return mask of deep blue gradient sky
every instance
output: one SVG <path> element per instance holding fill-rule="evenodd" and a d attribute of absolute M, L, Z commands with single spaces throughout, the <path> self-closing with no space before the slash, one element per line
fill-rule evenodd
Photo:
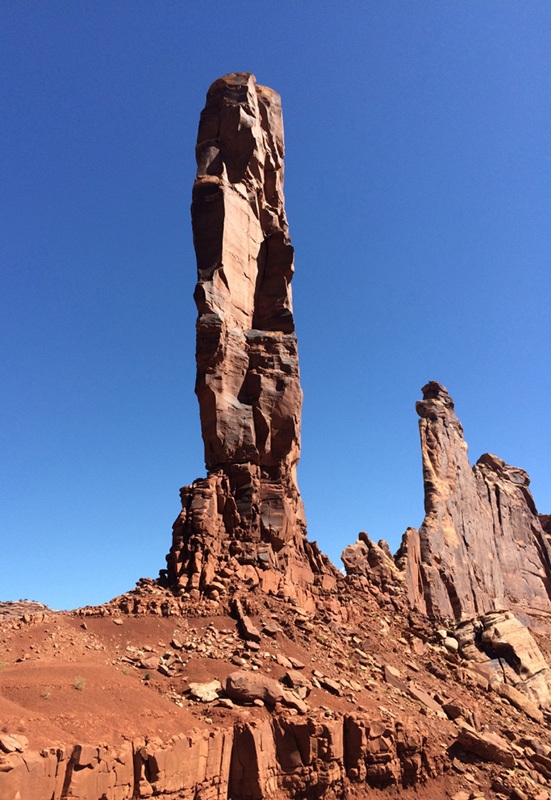
<path fill-rule="evenodd" d="M 209 84 L 228 71 L 249 71 L 282 94 L 286 135 L 286 198 L 296 261 L 294 297 L 304 393 L 303 446 L 299 477 L 309 523 L 309 534 L 338 565 L 340 552 L 362 530 L 396 548 L 407 525 L 419 526 L 423 517 L 422 473 L 415 402 L 428 379 L 447 385 L 463 423 L 472 462 L 487 450 L 528 471 L 538 510 L 551 514 L 551 321 L 551 57 L 551 3 L 530 1 L 290 2 L 48 1 L 3 0 L 0 7 L 2 194 L 4 208 L 0 219 L 1 391 L 0 599 L 34 598 L 59 609 L 106 601 L 163 567 L 182 486 L 205 474 L 194 382 L 195 267 L 189 213 L 197 122 Z"/>

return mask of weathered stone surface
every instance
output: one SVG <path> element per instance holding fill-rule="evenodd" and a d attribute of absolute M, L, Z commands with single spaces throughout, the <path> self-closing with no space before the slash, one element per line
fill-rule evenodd
<path fill-rule="evenodd" d="M 426 742 L 425 738 L 417 731 L 398 723 L 394 726 L 385 724 L 378 720 L 370 721 L 356 714 L 350 714 L 345 717 L 344 726 L 344 750 L 347 775 L 351 781 L 365 781 L 372 786 L 386 786 L 400 782 L 404 787 L 415 782 L 423 770 L 423 753 Z"/>
<path fill-rule="evenodd" d="M 341 556 L 347 576 L 352 584 L 359 587 L 374 587 L 385 592 L 404 591 L 404 579 L 393 558 L 387 544 L 382 540 L 377 544 L 370 539 L 367 533 L 360 532 L 356 543 L 346 547 Z"/>
<path fill-rule="evenodd" d="M 184 797 L 202 795 L 218 799 L 227 797 L 229 773 L 234 731 L 230 728 L 226 730 L 215 729 L 211 731 L 201 730 L 191 730 L 166 742 L 153 737 L 142 743 L 134 742 L 136 781 L 135 792 L 128 797 L 144 797 L 155 796 Z M 117 795 L 106 795 L 109 799 L 118 800 Z"/>
<path fill-rule="evenodd" d="M 515 767 L 515 760 L 514 755 L 508 743 L 496 734 L 488 732 L 478 732 L 467 727 L 463 727 L 459 732 L 457 738 L 457 742 L 466 750 L 473 753 L 478 756 L 483 760 L 501 764 L 509 768 Z"/>
<path fill-rule="evenodd" d="M 415 405 L 419 414 L 425 491 L 425 519 L 418 533 L 411 528 L 406 534 L 402 549 L 406 554 L 406 579 L 410 600 L 416 609 L 431 616 L 465 619 L 495 610 L 510 608 L 523 619 L 551 614 L 551 550 L 528 488 L 529 478 L 523 470 L 508 465 L 496 456 L 485 453 L 471 469 L 462 427 L 454 411 L 454 404 L 446 389 L 436 382 L 430 382 L 423 389 L 423 400 Z"/>
<path fill-rule="evenodd" d="M 461 623 L 457 626 L 456 633 L 461 655 L 464 659 L 476 662 L 473 666 L 496 691 L 506 696 L 508 688 L 501 689 L 501 680 L 509 681 L 523 695 L 525 699 L 542 708 L 548 708 L 551 704 L 551 672 L 542 652 L 528 629 L 509 611 L 487 613 L 479 618 Z M 540 720 L 541 712 L 537 712 L 535 716 L 528 710 L 531 706 L 526 706 L 526 713 L 536 719 Z M 512 694 L 509 698 L 514 705 L 521 707 L 512 699 L 517 696 Z"/>
<path fill-rule="evenodd" d="M 273 717 L 238 723 L 225 729 L 193 729 L 164 741 L 156 737 L 126 743 L 117 750 L 89 745 L 77 745 L 67 754 L 59 748 L 48 751 L 7 754 L 0 765 L 0 796 L 9 800 L 49 800 L 53 797 L 72 797 L 88 800 L 126 800 L 156 796 L 171 798 L 203 797 L 215 800 L 230 797 L 242 799 L 251 798 L 306 796 L 313 786 L 318 797 L 331 797 L 343 788 L 345 776 L 361 791 L 363 782 L 376 788 L 390 784 L 413 785 L 426 773 L 426 738 L 417 730 L 398 722 L 391 724 L 356 714 L 339 719 L 321 719 L 292 716 L 287 712 Z"/>
<path fill-rule="evenodd" d="M 283 127 L 279 94 L 258 84 L 250 73 L 234 73 L 217 80 L 209 90 L 200 121 L 196 151 L 198 168 L 193 190 L 192 219 L 198 275 L 195 297 L 197 308 L 197 378 L 196 383 L 208 476 L 181 490 L 182 512 L 175 524 L 165 581 L 180 593 L 219 599 L 224 593 L 216 579 L 221 567 L 237 574 L 236 565 L 248 565 L 252 570 L 247 577 L 256 585 L 305 605 L 312 602 L 309 591 L 319 572 L 333 574 L 334 570 L 305 537 L 305 516 L 296 481 L 296 468 L 300 451 L 301 392 L 290 284 L 294 269 L 283 195 Z"/>
<path fill-rule="evenodd" d="M 67 764 L 63 751 L 53 748 L 40 754 L 35 751 L 23 753 L 12 753 L 0 759 L 0 797 L 11 800 L 17 798 L 28 800 L 45 800 L 52 797 L 59 797 L 63 788 L 63 779 Z M 125 796 L 121 795 L 121 800 L 126 800 L 130 795 Z"/>
<path fill-rule="evenodd" d="M 63 748 L 53 748 L 39 752 L 11 753 L 0 765 L 0 797 L 12 800 L 45 800 L 54 797 L 68 797 L 95 800 L 102 798 L 109 800 L 130 800 L 134 795 L 134 770 L 132 744 L 126 743 L 117 750 L 89 745 L 76 745 L 67 754 Z"/>
<path fill-rule="evenodd" d="M 307 706 L 295 693 L 284 688 L 278 681 L 263 675 L 240 670 L 232 673 L 226 677 L 225 691 L 228 697 L 237 702 L 250 703 L 257 699 L 261 700 L 269 707 L 274 707 L 278 702 L 295 709 L 303 714 L 307 712 Z"/>
<path fill-rule="evenodd" d="M 480 619 L 482 627 L 480 638 L 481 646 L 490 657 L 502 658 L 512 667 L 522 680 L 530 679 L 538 673 L 548 668 L 547 664 L 539 647 L 525 626 L 510 612 L 496 612 L 483 615 Z"/>
<path fill-rule="evenodd" d="M 219 695 L 218 694 L 222 687 L 220 682 L 215 679 L 207 682 L 190 682 L 189 685 L 190 694 L 195 698 L 205 703 L 212 702 L 218 699 Z"/>
<path fill-rule="evenodd" d="M 543 708 L 548 708 L 551 704 L 551 671 L 538 645 L 526 627 L 510 612 L 496 612 L 487 614 L 480 618 L 481 629 L 479 639 L 480 648 L 491 658 L 498 658 L 507 663 L 518 677 L 516 687 L 529 699 Z"/>
<path fill-rule="evenodd" d="M 508 684 L 495 682 L 492 686 L 493 690 L 497 692 L 501 696 L 506 698 L 513 706 L 522 711 L 533 720 L 539 723 L 544 723 L 544 715 L 537 705 L 516 688 Z"/>
<path fill-rule="evenodd" d="M 277 792 L 278 786 L 277 778 L 278 772 L 278 764 L 273 733 L 268 720 L 264 719 L 260 722 L 239 724 L 235 726 L 233 747 L 232 751 L 229 778 L 229 790 L 228 797 L 243 798 L 262 798 L 274 796 Z"/>

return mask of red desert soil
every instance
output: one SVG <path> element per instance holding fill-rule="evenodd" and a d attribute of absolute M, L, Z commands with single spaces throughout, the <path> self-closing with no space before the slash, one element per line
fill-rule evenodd
<path fill-rule="evenodd" d="M 248 654 L 245 644 L 237 634 L 235 620 L 229 617 L 166 618 L 145 615 L 137 617 L 79 617 L 69 612 L 49 613 L 42 623 L 4 622 L 0 643 L 0 713 L 4 732 L 25 734 L 33 750 L 59 743 L 85 742 L 115 745 L 126 739 L 155 735 L 165 740 L 174 734 L 197 727 L 264 713 L 262 708 L 222 708 L 193 702 L 184 694 L 190 681 L 200 682 L 223 678 L 239 666 L 230 659 Z M 338 641 L 325 646 L 321 629 L 315 641 L 293 642 L 282 630 L 274 639 L 263 636 L 259 652 L 249 654 L 259 662 L 259 671 L 278 680 L 288 670 L 273 660 L 278 654 L 297 659 L 305 664 L 308 677 L 316 667 L 327 675 L 342 673 L 344 664 L 338 657 L 340 649 Z M 359 707 L 379 717 L 381 702 L 380 691 L 367 691 L 363 690 L 340 697 L 315 687 L 308 698 L 308 705 L 334 711 L 349 712 Z M 178 638 L 189 643 L 197 641 L 197 648 L 185 651 L 185 665 L 179 675 L 167 677 L 154 668 L 139 668 L 125 659 L 139 650 L 147 657 L 158 657 L 174 650 L 170 643 Z M 390 687 L 382 683 L 380 688 L 390 715 L 397 702 Z M 390 650 L 384 653 L 385 661 L 403 665 L 403 658 Z M 205 640 L 215 642 L 215 657 L 201 654 Z M 444 720 L 453 736 L 453 724 Z M 224 653 L 224 639 L 231 640 Z"/>
<path fill-rule="evenodd" d="M 165 743 L 174 735 L 197 729 L 231 728 L 235 722 L 250 722 L 271 716 L 266 707 L 197 702 L 189 695 L 189 683 L 221 679 L 241 667 L 279 680 L 289 669 L 286 658 L 303 663 L 299 673 L 315 685 L 305 702 L 318 718 L 336 719 L 355 711 L 370 719 L 404 724 L 426 738 L 426 754 L 438 768 L 432 779 L 414 788 L 369 789 L 369 797 L 451 797 L 461 789 L 474 797 L 489 797 L 489 787 L 504 774 L 503 766 L 461 754 L 459 759 L 453 755 L 458 726 L 400 689 L 402 680 L 439 700 L 449 699 L 484 721 L 487 729 L 516 742 L 534 736 L 545 742 L 548 729 L 534 723 L 495 694 L 458 680 L 459 658 L 412 634 L 408 619 L 367 599 L 361 611 L 362 625 L 345 625 L 317 618 L 312 630 L 306 633 L 296 627 L 296 608 L 261 595 L 252 621 L 260 630 L 268 621 L 280 627 L 275 635 L 262 634 L 259 644 L 244 641 L 232 616 L 194 616 L 120 615 L 114 602 L 97 610 L 98 616 L 69 612 L 48 612 L 0 621 L 0 716 L 2 733 L 25 735 L 32 750 L 81 743 L 118 747 L 123 741 L 157 738 Z M 363 797 L 362 788 L 351 784 L 348 797 Z M 166 675 L 162 673 L 164 660 L 177 659 Z M 329 680 L 328 685 L 316 686 L 315 674 Z M 331 680 L 341 684 L 338 695 L 331 690 Z M 206 614 L 207 605 L 197 606 L 195 614 Z M 538 773 L 533 770 L 532 783 L 539 781 Z"/>

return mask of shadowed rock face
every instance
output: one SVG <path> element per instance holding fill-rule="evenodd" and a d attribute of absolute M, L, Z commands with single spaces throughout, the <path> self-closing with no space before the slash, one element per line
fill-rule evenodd
<path fill-rule="evenodd" d="M 425 518 L 419 532 L 411 528 L 406 535 L 405 549 L 416 556 L 407 562 L 407 582 L 411 602 L 419 610 L 432 616 L 463 619 L 498 609 L 509 608 L 522 618 L 548 617 L 551 613 L 551 551 L 529 490 L 529 477 L 524 470 L 510 466 L 494 455 L 484 453 L 472 469 L 469 463 L 462 427 L 454 412 L 454 404 L 446 389 L 436 382 L 431 382 L 423 388 L 423 400 L 415 404 L 419 415 L 425 492 Z"/>
<path fill-rule="evenodd" d="M 220 567 L 244 581 L 242 567 L 261 570 L 257 580 L 272 592 L 281 590 L 279 572 L 285 572 L 286 593 L 296 594 L 298 587 L 312 583 L 321 561 L 305 540 L 305 516 L 296 481 L 296 466 L 299 458 L 302 397 L 290 286 L 294 268 L 283 197 L 283 131 L 280 98 L 276 92 L 258 85 L 250 73 L 233 73 L 212 84 L 200 120 L 196 152 L 198 167 L 191 208 L 198 277 L 194 296 L 197 307 L 197 391 L 208 476 L 181 490 L 183 511 L 175 525 L 172 549 L 168 557 L 168 583 L 184 592 L 220 593 Z"/>

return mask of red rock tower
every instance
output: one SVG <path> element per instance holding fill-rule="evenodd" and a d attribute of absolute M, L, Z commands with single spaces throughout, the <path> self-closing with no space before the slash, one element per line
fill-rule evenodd
<path fill-rule="evenodd" d="M 445 387 L 434 381 L 423 387 L 423 399 L 415 404 L 419 416 L 425 495 L 425 518 L 419 532 L 409 529 L 403 546 L 408 553 L 407 579 L 410 601 L 416 609 L 431 616 L 463 620 L 495 610 L 510 609 L 524 622 L 536 620 L 548 626 L 551 615 L 551 546 L 529 489 L 530 478 L 524 470 L 509 465 L 495 455 L 484 453 L 471 469 L 463 429 L 454 411 L 454 404 Z"/>
<path fill-rule="evenodd" d="M 173 544 L 167 560 L 169 585 L 185 595 L 218 597 L 234 580 L 258 582 L 265 590 L 306 601 L 302 590 L 312 585 L 321 566 L 319 554 L 305 539 L 305 516 L 295 477 L 300 450 L 300 425 L 302 400 L 290 284 L 294 269 L 294 253 L 289 236 L 283 196 L 283 129 L 280 97 L 275 91 L 259 85 L 250 73 L 233 73 L 217 80 L 208 91 L 206 105 L 201 114 L 196 152 L 198 168 L 194 186 L 191 212 L 198 273 L 194 298 L 198 309 L 196 357 L 197 375 L 196 384 L 208 476 L 181 490 L 183 510 L 174 527 Z"/>

